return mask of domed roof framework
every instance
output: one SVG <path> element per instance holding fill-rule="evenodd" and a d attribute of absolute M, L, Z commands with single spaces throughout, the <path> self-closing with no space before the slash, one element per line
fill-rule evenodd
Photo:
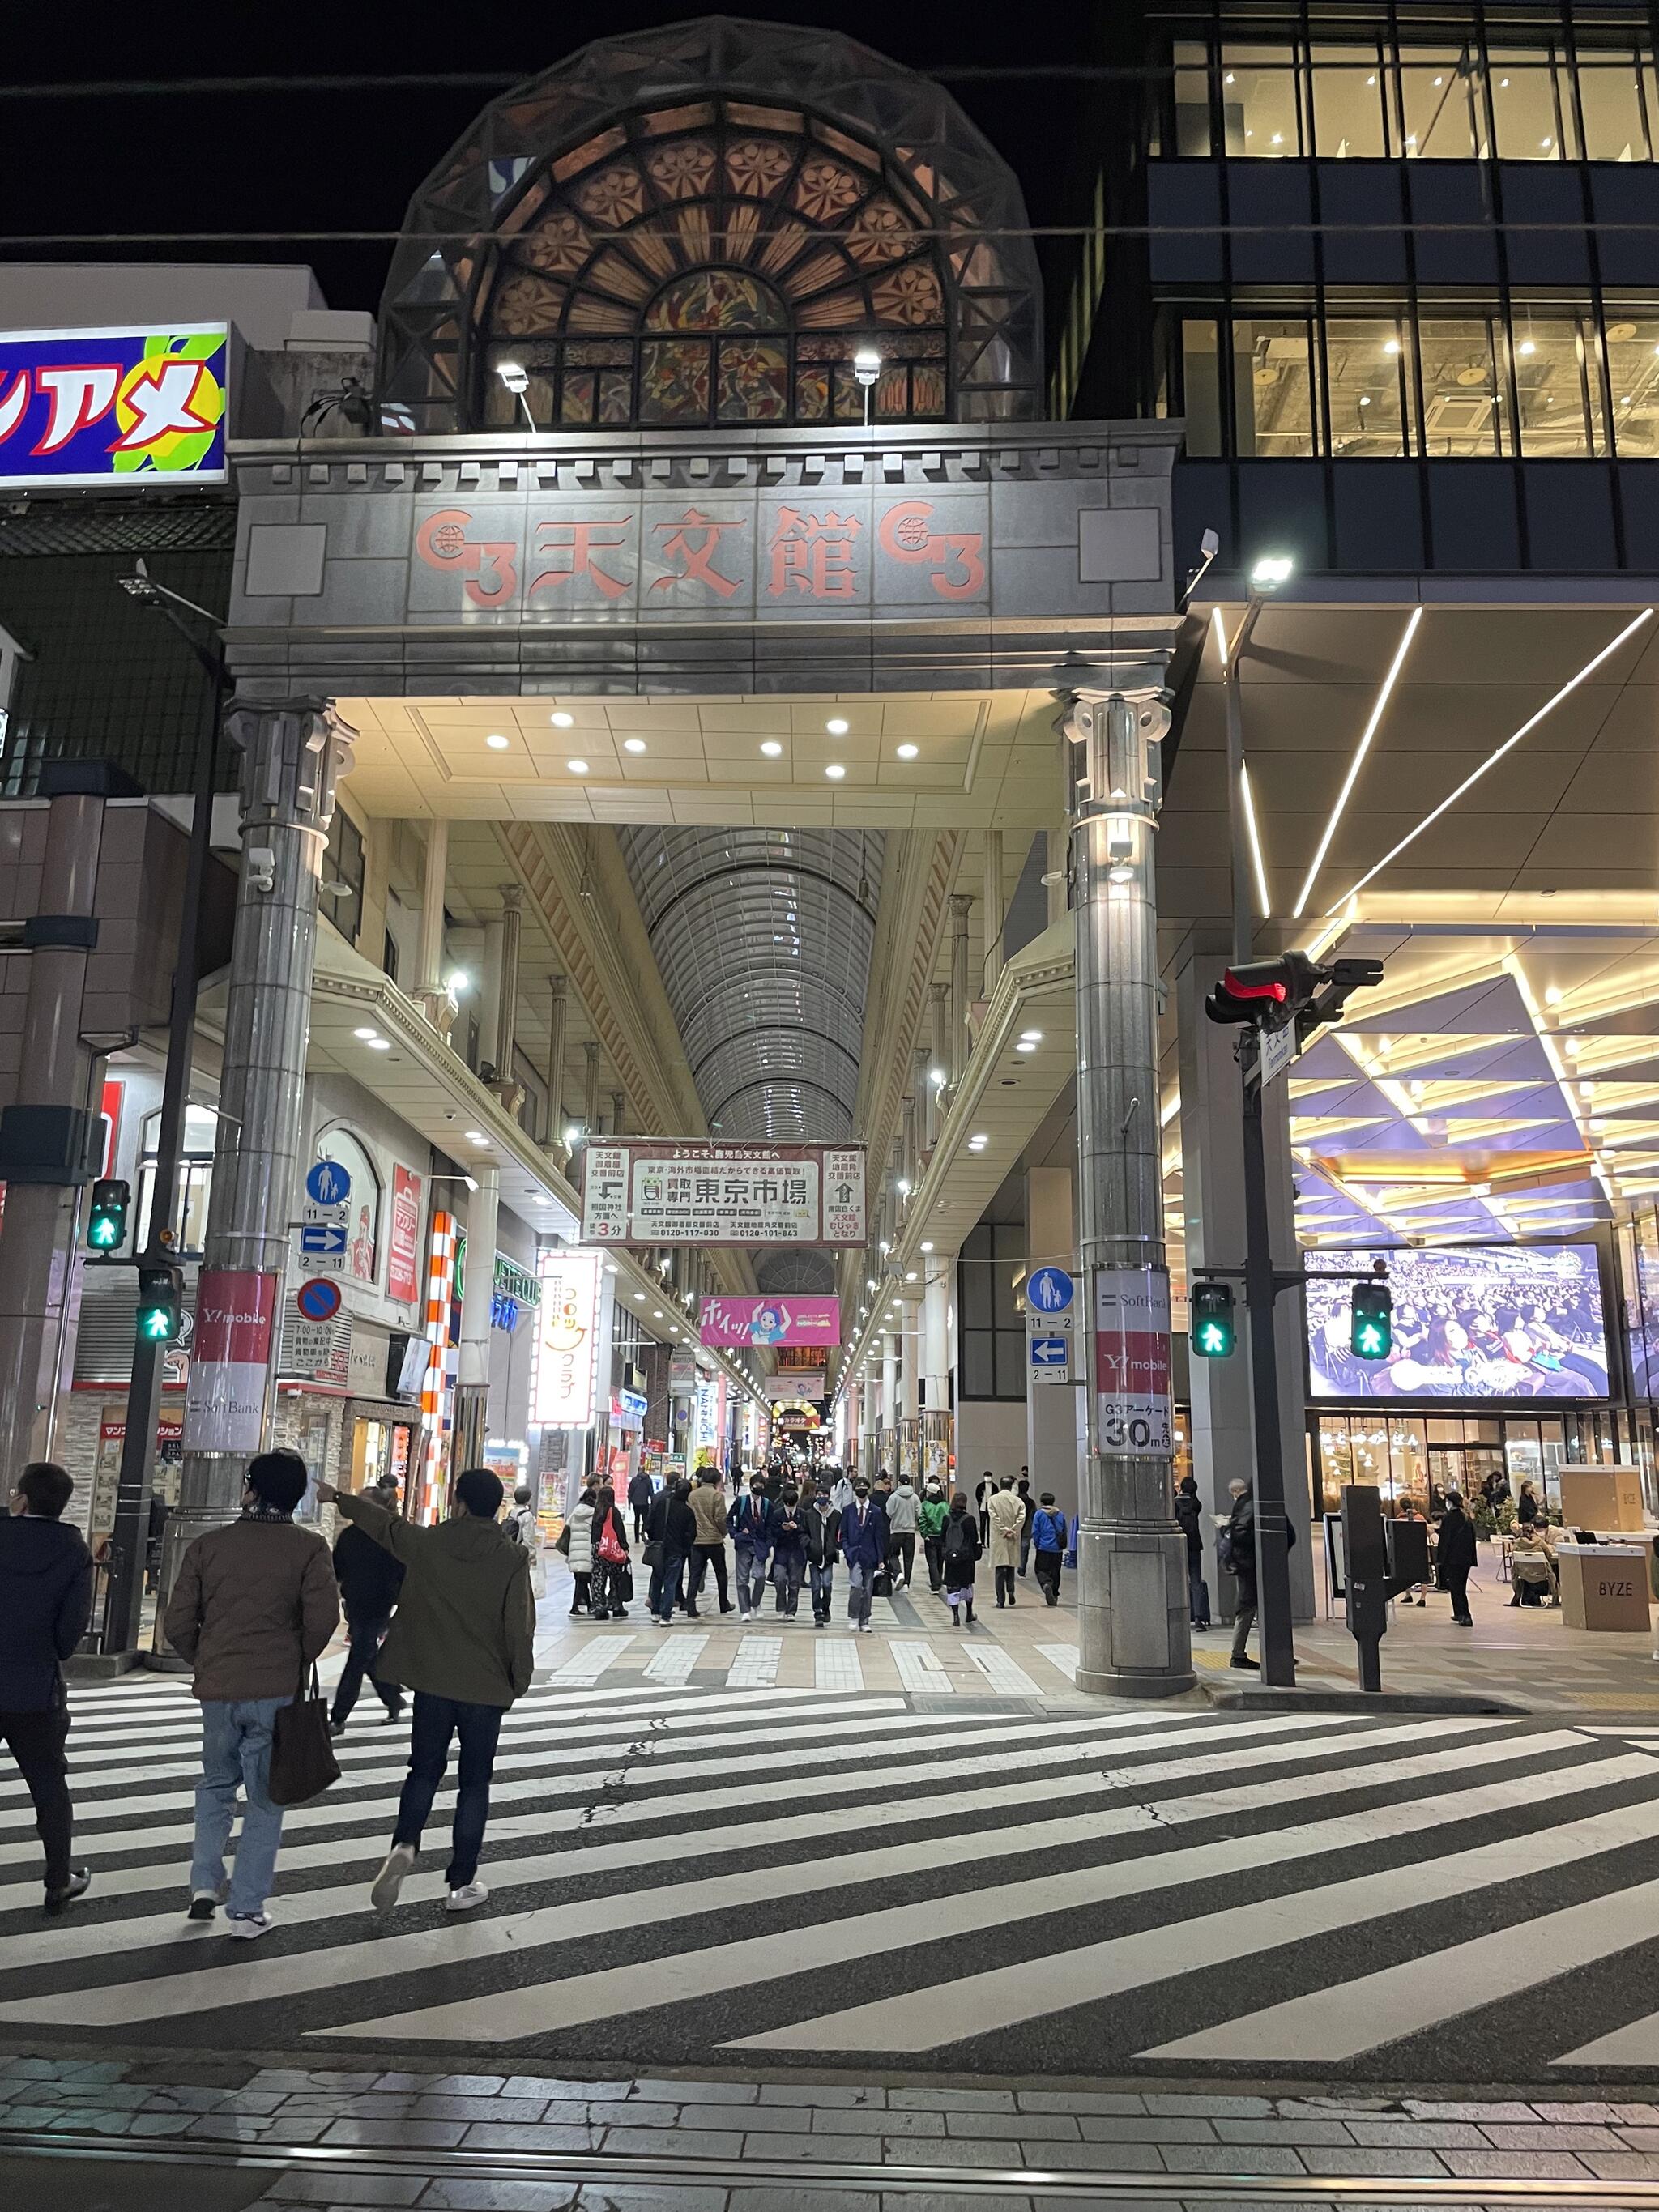
<path fill-rule="evenodd" d="M 1006 166 L 944 90 L 842 35 L 717 17 L 595 43 L 489 106 L 415 195 L 381 306 L 380 397 L 410 410 L 417 429 L 442 432 L 506 426 L 515 404 L 494 371 L 509 356 L 526 368 L 538 428 L 827 422 L 862 412 L 849 371 L 854 343 L 871 339 L 884 356 L 877 419 L 1032 420 L 1042 416 L 1041 288 L 1019 187 Z"/>

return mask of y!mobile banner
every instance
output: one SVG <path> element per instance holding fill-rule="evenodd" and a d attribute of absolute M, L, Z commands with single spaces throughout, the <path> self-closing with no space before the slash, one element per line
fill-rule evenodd
<path fill-rule="evenodd" d="M 838 1297 L 790 1295 L 777 1298 L 707 1297 L 701 1302 L 700 1335 L 703 1346 L 721 1348 L 771 1346 L 835 1346 L 841 1342 L 840 1304 Z"/>
<path fill-rule="evenodd" d="M 147 328 L 21 332 L 0 335 L 0 485 L 92 487 L 187 478 L 195 482 L 225 482 L 228 331 L 223 325 L 183 330 Z"/>
<path fill-rule="evenodd" d="M 265 1392 L 281 1279 L 272 1272 L 203 1268 L 198 1284 L 193 1359 L 186 1397 L 184 1443 L 187 1450 L 232 1453 L 257 1451 L 261 1444 Z"/>

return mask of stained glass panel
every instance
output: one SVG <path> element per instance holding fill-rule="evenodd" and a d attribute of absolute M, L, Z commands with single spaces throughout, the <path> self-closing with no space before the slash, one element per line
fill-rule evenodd
<path fill-rule="evenodd" d="M 787 411 L 788 361 L 787 346 L 778 342 L 740 340 L 726 340 L 720 344 L 718 417 L 721 421 L 781 422 Z"/>
<path fill-rule="evenodd" d="M 704 424 L 708 420 L 710 390 L 710 346 L 707 339 L 647 340 L 641 346 L 640 416 L 641 422 L 654 424 Z"/>
<path fill-rule="evenodd" d="M 727 268 L 703 270 L 675 283 L 653 301 L 644 317 L 644 328 L 653 330 L 701 331 L 726 330 L 774 331 L 786 327 L 787 319 L 774 294 L 752 276 Z"/>

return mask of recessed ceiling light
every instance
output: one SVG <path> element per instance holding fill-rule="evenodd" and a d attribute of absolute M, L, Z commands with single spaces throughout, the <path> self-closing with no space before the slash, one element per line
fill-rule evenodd
<path fill-rule="evenodd" d="M 825 777 L 835 781 L 843 779 L 846 772 L 844 764 L 838 763 L 831 763 L 825 765 L 824 772 Z"/>
<path fill-rule="evenodd" d="M 783 749 L 781 743 L 776 740 L 762 741 L 759 750 L 763 756 L 769 758 L 776 758 L 781 755 Z"/>
<path fill-rule="evenodd" d="M 487 1145 L 489 1141 L 483 1133 L 470 1129 L 466 1133 L 469 1140 L 477 1145 Z"/>
<path fill-rule="evenodd" d="M 932 1240 L 925 1240 L 921 1243 L 919 1249 L 924 1254 L 931 1253 L 933 1249 L 933 1245 Z"/>
<path fill-rule="evenodd" d="M 1015 1048 L 1018 1053 L 1029 1055 L 1036 1051 L 1036 1045 L 1029 1042 L 1021 1042 L 1017 1044 Z"/>
<path fill-rule="evenodd" d="M 647 750 L 646 741 L 638 738 L 630 738 L 623 740 L 623 750 L 629 754 L 637 755 L 644 754 Z"/>
<path fill-rule="evenodd" d="M 491 750 L 502 750 L 509 748 L 510 739 L 504 734 L 498 732 L 490 732 L 486 738 L 487 746 Z"/>
<path fill-rule="evenodd" d="M 585 775 L 589 772 L 589 763 L 584 759 L 573 758 L 567 762 L 567 769 L 574 775 Z"/>
<path fill-rule="evenodd" d="M 366 1041 L 368 1048 L 380 1051 L 391 1051 L 391 1041 L 382 1036 L 375 1036 Z"/>
<path fill-rule="evenodd" d="M 1041 1042 L 1043 1039 L 1043 1032 L 1037 1029 L 1030 1028 L 1020 1032 L 1019 1042 L 1025 1044 L 1034 1044 Z"/>
<path fill-rule="evenodd" d="M 636 1291 L 633 1293 L 634 1301 L 643 1303 L 646 1294 L 642 1291 Z"/>
<path fill-rule="evenodd" d="M 375 1038 L 380 1033 L 372 1027 L 359 1027 L 354 1030 L 354 1036 L 358 1041 L 369 1042 Z"/>
<path fill-rule="evenodd" d="M 832 735 L 839 736 L 846 734 L 849 727 L 848 720 L 844 717 L 836 716 L 827 720 L 825 726 L 826 731 Z"/>
<path fill-rule="evenodd" d="M 574 726 L 574 716 L 567 711 L 560 710 L 553 713 L 550 717 L 551 726 L 560 728 L 568 728 Z"/>
<path fill-rule="evenodd" d="M 913 760 L 918 757 L 919 748 L 915 743 L 904 743 L 896 747 L 896 757 L 902 760 Z"/>
<path fill-rule="evenodd" d="M 663 1310 L 659 1309 L 653 1309 L 653 1317 L 657 1318 L 663 1318 Z"/>

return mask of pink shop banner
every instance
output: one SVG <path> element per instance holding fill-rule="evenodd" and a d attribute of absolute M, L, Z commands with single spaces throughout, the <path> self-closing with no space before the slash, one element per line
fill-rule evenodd
<path fill-rule="evenodd" d="M 837 1297 L 787 1295 L 775 1298 L 705 1297 L 701 1303 L 700 1341 L 710 1348 L 737 1348 L 761 1346 L 836 1346 L 841 1342 L 840 1304 Z"/>

